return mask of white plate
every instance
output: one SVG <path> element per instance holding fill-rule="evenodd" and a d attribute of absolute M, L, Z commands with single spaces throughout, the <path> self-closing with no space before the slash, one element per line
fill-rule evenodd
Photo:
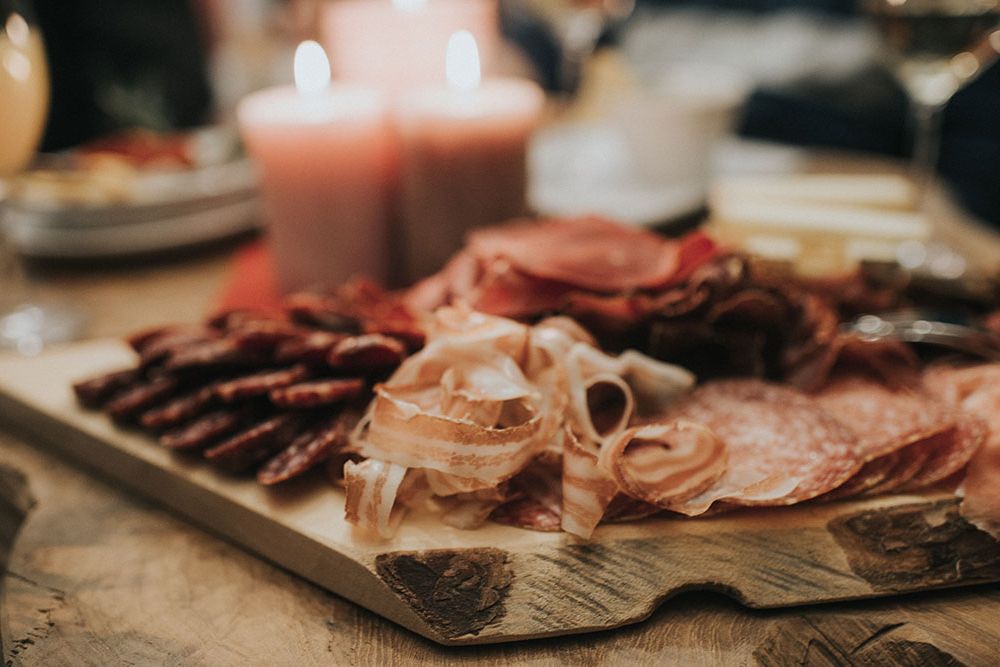
<path fill-rule="evenodd" d="M 186 172 L 146 177 L 135 201 L 93 205 L 58 206 L 50 201 L 19 201 L 13 198 L 7 200 L 0 211 L 3 230 L 18 251 L 27 256 L 66 258 L 88 258 L 138 254 L 163 251 L 224 238 L 259 227 L 261 223 L 255 176 L 248 160 L 238 160 Z"/>

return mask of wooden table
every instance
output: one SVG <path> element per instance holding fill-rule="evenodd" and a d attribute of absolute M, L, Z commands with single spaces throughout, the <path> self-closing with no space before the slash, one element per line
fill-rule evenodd
<path fill-rule="evenodd" d="M 489 647 L 444 649 L 297 578 L 32 446 L 20 435 L 0 429 L 0 564 L 7 563 L 0 609 L 4 659 L 6 665 L 155 664 L 202 665 L 231 664 L 412 664 L 480 661 L 489 664 L 843 664 L 996 665 L 1000 639 L 1000 585 L 938 592 L 887 600 L 765 612 L 746 610 L 723 596 L 694 591 L 669 601 L 645 623 L 610 632 Z M 197 320 L 210 307 L 226 277 L 230 248 L 219 248 L 193 258 L 102 269 L 44 271 L 38 291 L 80 303 L 92 317 L 90 336 L 120 335 L 155 322 Z"/>

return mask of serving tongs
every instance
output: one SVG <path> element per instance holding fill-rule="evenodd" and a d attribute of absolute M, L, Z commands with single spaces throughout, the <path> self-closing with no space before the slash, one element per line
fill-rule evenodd
<path fill-rule="evenodd" d="M 890 313 L 862 315 L 852 322 L 842 325 L 842 331 L 858 334 L 868 340 L 895 339 L 914 344 L 930 344 L 993 361 L 1000 361 L 1000 335 L 975 325 L 959 317 L 944 316 L 940 314 L 916 310 L 906 310 Z"/>

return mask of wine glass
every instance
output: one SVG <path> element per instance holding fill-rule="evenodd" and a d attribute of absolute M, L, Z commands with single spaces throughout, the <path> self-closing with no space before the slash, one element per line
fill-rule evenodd
<path fill-rule="evenodd" d="M 912 156 L 913 177 L 925 207 L 934 177 L 940 144 L 940 126 L 942 111 L 954 94 L 977 76 L 998 57 L 1000 50 L 1000 0 L 868 0 L 862 5 L 881 33 L 890 65 L 910 98 L 915 127 L 915 141 Z"/>
<path fill-rule="evenodd" d="M 22 171 L 34 156 L 42 137 L 49 104 L 49 76 L 41 34 L 33 22 L 30 6 L 23 0 L 0 0 L 0 222 L 3 223 L 3 202 L 8 186 L 6 180 Z M 26 355 L 38 354 L 44 344 L 74 338 L 82 328 L 83 318 L 77 311 L 52 305 L 28 302 L 24 275 L 14 249 L 4 238 L 0 225 L 0 348 L 12 348 Z"/>
<path fill-rule="evenodd" d="M 559 91 L 570 92 L 577 89 L 584 66 L 596 47 L 601 36 L 607 28 L 623 21 L 635 10 L 635 0 L 514 0 L 533 16 L 549 26 L 558 43 L 560 51 L 560 66 L 557 80 Z"/>

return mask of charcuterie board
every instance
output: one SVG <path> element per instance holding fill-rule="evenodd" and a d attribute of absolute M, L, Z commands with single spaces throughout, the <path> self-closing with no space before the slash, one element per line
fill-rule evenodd
<path fill-rule="evenodd" d="M 0 423 L 27 431 L 37 442 L 173 510 L 289 570 L 441 644 L 491 643 L 608 629 L 640 621 L 674 593 L 696 589 L 722 591 L 750 607 L 769 608 L 892 595 L 910 591 L 1000 581 L 1000 543 L 963 521 L 950 494 L 900 495 L 865 500 L 733 513 L 695 520 L 659 518 L 599 528 L 590 542 L 559 533 L 542 533 L 492 524 L 470 532 L 442 525 L 433 514 L 408 516 L 396 538 L 380 542 L 358 539 L 343 520 L 343 494 L 318 473 L 276 489 L 220 473 L 195 458 L 173 455 L 139 432 L 122 431 L 103 415 L 78 409 L 69 383 L 130 363 L 132 353 L 118 341 L 98 340 L 53 349 L 34 359 L 0 356 Z"/>

